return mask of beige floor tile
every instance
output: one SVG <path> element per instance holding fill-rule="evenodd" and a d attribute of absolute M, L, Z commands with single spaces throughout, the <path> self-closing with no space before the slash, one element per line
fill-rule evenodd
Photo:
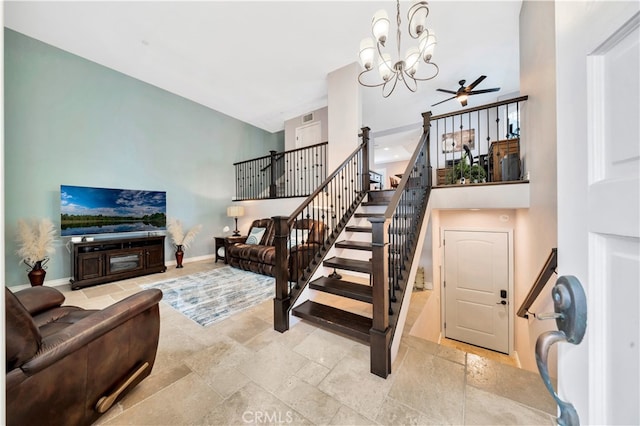
<path fill-rule="evenodd" d="M 352 352 L 358 350 L 354 348 L 359 344 L 345 337 L 330 332 L 322 329 L 318 328 L 308 336 L 299 344 L 294 349 L 294 351 L 317 363 L 329 368 L 333 368 L 341 359 L 348 355 L 352 355 Z"/>
<path fill-rule="evenodd" d="M 370 373 L 370 367 L 369 362 L 360 360 L 347 356 L 338 363 L 320 384 L 318 388 L 333 397 L 341 403 L 351 408 L 361 415 L 371 420 L 375 419 L 394 381 L 393 375 L 383 379 Z"/>
<path fill-rule="evenodd" d="M 426 415 L 415 410 L 391 398 L 387 398 L 384 402 L 380 411 L 376 419 L 379 424 L 386 425 L 436 425 L 441 423 L 435 422 Z"/>
<path fill-rule="evenodd" d="M 217 405 L 206 415 L 193 423 L 200 425 L 243 425 L 247 424 L 266 425 L 308 425 L 312 423 L 302 415 L 267 391 L 253 383 L 249 383 L 225 400 L 223 404 Z"/>
<path fill-rule="evenodd" d="M 245 317 L 235 319 L 231 317 L 220 324 L 219 331 L 241 343 L 244 343 L 250 340 L 265 330 L 272 328 L 273 325 L 253 316 L 243 316 Z"/>
<path fill-rule="evenodd" d="M 317 386 L 326 376 L 330 370 L 326 367 L 312 361 L 309 361 L 299 369 L 295 374 L 295 376 L 312 385 Z"/>
<path fill-rule="evenodd" d="M 370 419 L 363 416 L 359 414 L 352 409 L 346 406 L 342 405 L 336 414 L 330 422 L 329 425 L 342 426 L 370 426 L 378 424 Z"/>
<path fill-rule="evenodd" d="M 465 420 L 463 424 L 470 425 L 544 425 L 548 426 L 555 425 L 555 419 L 549 414 L 526 407 L 510 399 L 477 389 L 471 386 L 467 386 L 466 391 Z"/>
<path fill-rule="evenodd" d="M 538 374 L 506 365 L 499 362 L 471 354 L 467 354 L 467 384 L 477 388 L 521 403 L 538 410 L 552 414 L 556 413 L 556 404 L 546 389 Z"/>
<path fill-rule="evenodd" d="M 108 425 L 180 425 L 193 424 L 201 418 L 214 407 L 218 406 L 223 400 L 221 396 L 207 386 L 201 378 L 195 374 L 191 373 L 166 388 L 125 411 L 107 422 Z"/>
<path fill-rule="evenodd" d="M 341 405 L 338 401 L 318 389 L 318 388 L 307 383 L 298 377 L 292 376 L 281 386 L 273 393 L 280 399 L 315 424 L 326 424 L 334 417 Z"/>
<path fill-rule="evenodd" d="M 249 359 L 245 359 L 238 367 L 241 372 L 250 378 L 253 382 L 270 391 L 273 391 L 282 385 L 304 365 L 307 361 L 304 357 L 283 346 L 274 342 L 269 345 L 254 353 Z"/>
<path fill-rule="evenodd" d="M 396 375 L 395 381 L 389 393 L 390 397 L 416 410 L 426 414 L 437 423 L 459 424 L 462 422 L 464 399 L 464 366 L 430 354 L 422 353 L 410 347 L 402 365 Z"/>

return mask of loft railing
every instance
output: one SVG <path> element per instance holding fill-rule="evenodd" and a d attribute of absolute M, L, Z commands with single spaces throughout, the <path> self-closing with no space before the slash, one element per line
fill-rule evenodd
<path fill-rule="evenodd" d="M 372 328 L 370 332 L 371 372 L 385 378 L 391 371 L 391 356 L 390 347 L 408 280 L 424 218 L 432 184 L 431 180 L 430 145 L 430 122 L 431 112 L 423 113 L 423 132 L 420 141 L 386 210 L 383 217 L 375 217 L 369 219 L 372 224 L 372 248 L 373 316 Z M 395 313 L 390 304 L 400 302 L 398 306 Z"/>
<path fill-rule="evenodd" d="M 282 198 L 299 197 L 305 197 L 312 193 L 326 178 L 327 150 L 327 142 L 283 152 L 271 151 L 269 155 L 245 161 L 234 163 L 236 188 L 234 200 L 248 200 Z"/>
<path fill-rule="evenodd" d="M 517 312 L 518 317 L 528 318 L 530 312 L 528 311 L 535 301 L 549 280 L 552 274 L 556 272 L 557 264 L 557 248 L 552 248 L 551 252 L 540 272 L 538 276 Z"/>
<path fill-rule="evenodd" d="M 289 311 L 319 266 L 322 260 L 361 202 L 370 186 L 369 163 L 369 128 L 364 127 L 360 135 L 362 143 L 331 175 L 324 180 L 289 217 L 274 217 L 275 235 L 276 295 L 274 301 L 274 328 L 282 333 L 289 329 Z M 292 237 L 296 238 L 298 244 L 292 244 Z"/>
<path fill-rule="evenodd" d="M 529 96 L 524 96 L 476 107 L 431 117 L 431 135 L 437 140 L 436 159 L 437 177 L 436 186 L 467 183 L 505 182 L 526 180 L 522 173 L 522 155 L 523 151 L 520 141 L 522 104 Z"/>

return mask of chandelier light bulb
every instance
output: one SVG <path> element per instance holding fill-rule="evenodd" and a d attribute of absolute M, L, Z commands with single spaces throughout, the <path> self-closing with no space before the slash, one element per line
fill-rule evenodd
<path fill-rule="evenodd" d="M 375 49 L 373 40 L 370 38 L 366 38 L 361 41 L 360 46 L 360 51 L 359 55 L 362 66 L 367 70 L 371 70 L 375 56 Z"/>
<path fill-rule="evenodd" d="M 420 35 L 419 44 L 419 48 L 422 53 L 423 51 L 423 58 L 426 62 L 430 61 L 433 55 L 435 47 L 437 43 L 437 39 L 434 31 L 432 30 L 427 30 Z"/>
<path fill-rule="evenodd" d="M 391 59 L 390 53 L 384 53 L 380 59 L 378 66 L 380 75 L 385 82 L 389 80 L 394 71 L 393 70 L 393 65 Z"/>
<path fill-rule="evenodd" d="M 408 49 L 406 56 L 405 62 L 406 66 L 406 71 L 409 75 L 414 76 L 417 71 L 419 65 L 420 57 L 420 49 L 415 46 Z"/>
<path fill-rule="evenodd" d="M 377 11 L 373 17 L 372 22 L 372 32 L 375 38 L 380 44 L 384 46 L 388 35 L 390 23 L 386 10 L 382 9 Z"/>
<path fill-rule="evenodd" d="M 409 31 L 412 37 L 416 37 L 423 33 L 425 29 L 426 21 L 429 12 L 427 2 L 422 1 L 413 5 L 409 10 L 407 15 L 409 20 Z"/>

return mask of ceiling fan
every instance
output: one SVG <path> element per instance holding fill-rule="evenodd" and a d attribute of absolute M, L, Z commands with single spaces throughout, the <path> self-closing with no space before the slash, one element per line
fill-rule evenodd
<path fill-rule="evenodd" d="M 469 85 L 465 87 L 464 85 L 466 81 L 464 79 L 459 81 L 460 87 L 457 91 L 453 91 L 444 89 L 438 89 L 436 90 L 455 95 L 437 103 L 436 103 L 431 106 L 435 106 L 447 101 L 454 99 L 456 99 L 460 102 L 463 107 L 467 105 L 467 100 L 468 96 L 473 95 L 485 93 L 494 92 L 500 90 L 500 88 L 494 88 L 479 90 L 473 90 L 476 86 L 482 82 L 487 76 L 483 75 Z"/>

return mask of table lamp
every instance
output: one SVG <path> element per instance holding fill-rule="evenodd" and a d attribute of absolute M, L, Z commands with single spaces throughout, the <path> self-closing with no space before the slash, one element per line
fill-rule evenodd
<path fill-rule="evenodd" d="M 244 207 L 242 206 L 229 206 L 227 209 L 227 216 L 229 217 L 233 217 L 235 220 L 235 229 L 232 235 L 235 236 L 240 236 L 240 233 L 238 229 L 238 217 L 240 217 L 244 216 Z"/>

